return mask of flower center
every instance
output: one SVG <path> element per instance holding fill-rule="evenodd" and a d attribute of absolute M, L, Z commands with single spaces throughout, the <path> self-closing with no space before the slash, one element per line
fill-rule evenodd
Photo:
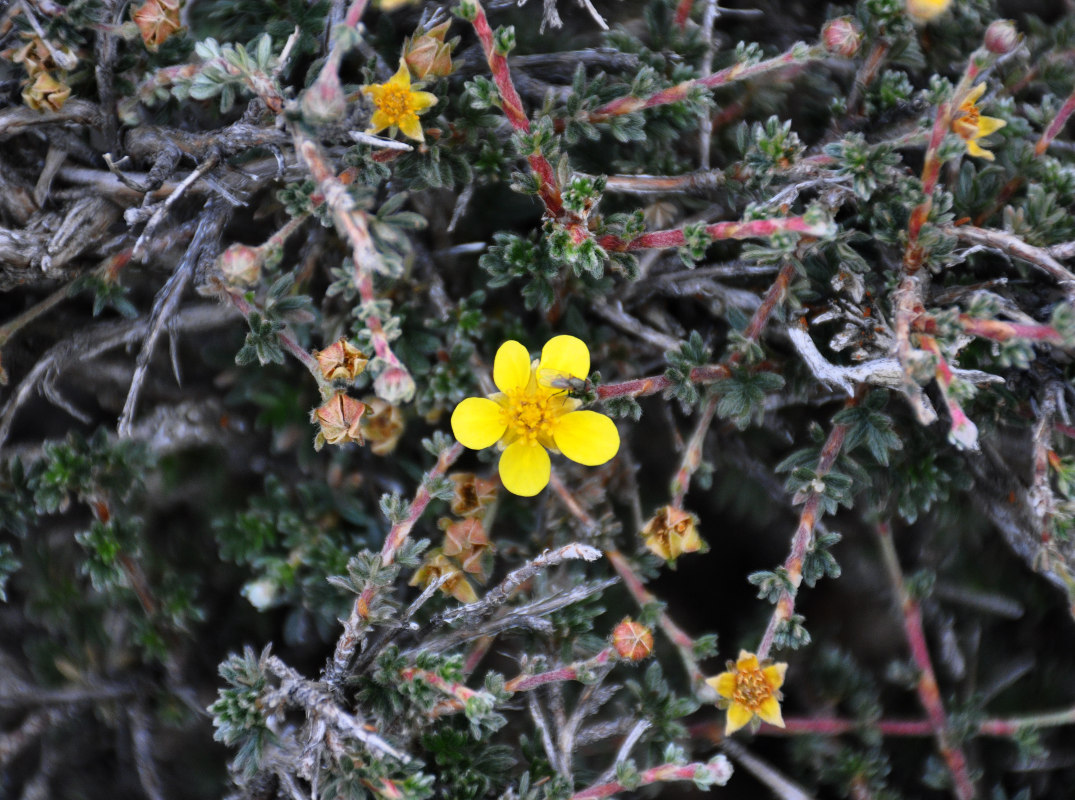
<path fill-rule="evenodd" d="M 736 687 L 733 698 L 733 702 L 738 705 L 743 706 L 753 711 L 757 710 L 765 700 L 772 696 L 773 690 L 761 670 L 740 671 L 736 675 Z"/>
<path fill-rule="evenodd" d="M 961 116 L 953 120 L 951 124 L 951 130 L 966 140 L 971 140 L 975 138 L 979 128 L 980 117 L 980 113 L 976 105 L 965 103 L 960 106 Z"/>
<path fill-rule="evenodd" d="M 508 393 L 506 404 L 502 412 L 509 430 L 529 444 L 538 444 L 540 439 L 550 437 L 552 429 L 552 422 L 555 416 L 551 406 L 552 396 L 535 393 L 531 394 L 522 389 Z"/>
<path fill-rule="evenodd" d="M 376 101 L 379 110 L 387 117 L 397 123 L 410 112 L 409 101 L 410 92 L 406 89 L 388 84 L 382 90 Z"/>

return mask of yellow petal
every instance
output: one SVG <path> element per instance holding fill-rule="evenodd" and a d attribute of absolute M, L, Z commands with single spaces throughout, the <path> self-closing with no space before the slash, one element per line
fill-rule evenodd
<path fill-rule="evenodd" d="M 728 708 L 725 732 L 726 736 L 730 735 L 743 727 L 750 722 L 754 715 L 750 710 L 743 706 L 738 704 L 733 704 Z"/>
<path fill-rule="evenodd" d="M 536 495 L 548 484 L 551 472 L 550 460 L 547 452 L 539 445 L 516 441 L 507 448 L 502 455 L 499 464 L 499 473 L 504 486 L 509 491 L 517 495 L 527 497 Z"/>
<path fill-rule="evenodd" d="M 399 63 L 399 67 L 397 71 L 387 83 L 395 85 L 403 89 L 409 89 L 411 82 L 409 69 L 406 64 L 405 60 L 401 58 Z"/>
<path fill-rule="evenodd" d="M 995 157 L 991 151 L 981 148 L 975 140 L 971 140 L 967 142 L 967 151 L 970 155 L 983 158 L 989 161 L 993 161 Z"/>
<path fill-rule="evenodd" d="M 980 115 L 977 128 L 977 138 L 984 138 L 1007 125 L 1006 120 Z"/>
<path fill-rule="evenodd" d="M 756 655 L 745 650 L 741 650 L 736 663 L 736 669 L 741 672 L 755 671 L 759 669 L 759 663 Z"/>
<path fill-rule="evenodd" d="M 473 397 L 465 399 L 458 404 L 452 414 L 451 425 L 456 439 L 467 448 L 478 450 L 491 446 L 503 436 L 507 426 L 499 405 L 493 401 L 486 398 Z"/>
<path fill-rule="evenodd" d="M 706 679 L 706 682 L 716 691 L 719 696 L 730 699 L 734 694 L 736 687 L 736 677 L 735 673 L 729 672 L 724 672 L 714 677 Z"/>
<path fill-rule="evenodd" d="M 421 112 L 437 104 L 439 98 L 433 93 L 422 91 L 412 91 L 409 95 L 408 104 L 411 109 L 416 112 Z"/>
<path fill-rule="evenodd" d="M 506 393 L 516 390 L 524 389 L 529 382 L 531 370 L 531 362 L 529 353 L 521 343 L 510 340 L 503 343 L 497 351 L 494 362 L 494 382 L 499 390 Z"/>
<path fill-rule="evenodd" d="M 553 439 L 558 449 L 571 460 L 589 466 L 597 466 L 605 463 L 617 453 L 620 442 L 618 431 L 613 421 L 605 415 L 591 411 L 574 411 L 564 415 L 554 422 Z"/>
<path fill-rule="evenodd" d="M 779 703 L 775 697 L 770 696 L 760 704 L 757 710 L 758 716 L 764 721 L 772 725 L 783 728 L 785 724 L 783 720 Z"/>
<path fill-rule="evenodd" d="M 382 111 L 378 110 L 372 115 L 369 128 L 365 132 L 372 134 L 377 133 L 393 124 L 391 117 Z"/>
<path fill-rule="evenodd" d="M 762 671 L 766 681 L 774 690 L 780 688 L 784 683 L 787 667 L 787 663 L 777 663 L 764 668 Z"/>
<path fill-rule="evenodd" d="M 587 379 L 590 368 L 590 358 L 587 346 L 584 342 L 576 337 L 568 335 L 561 335 L 555 337 L 547 342 L 543 349 L 539 366 L 539 377 L 544 371 L 554 373 L 553 378 L 557 375 L 564 375 L 576 378 Z"/>
<path fill-rule="evenodd" d="M 965 97 L 963 101 L 964 104 L 975 104 L 982 96 L 985 93 L 986 87 L 985 81 L 975 86 Z"/>
<path fill-rule="evenodd" d="M 399 128 L 407 137 L 424 142 L 424 134 L 418 117 L 412 113 L 403 114 L 398 122 Z"/>

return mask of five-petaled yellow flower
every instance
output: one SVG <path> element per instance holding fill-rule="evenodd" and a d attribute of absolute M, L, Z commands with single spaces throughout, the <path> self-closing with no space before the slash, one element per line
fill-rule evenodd
<path fill-rule="evenodd" d="M 994 153 L 980 146 L 979 141 L 1007 125 L 1006 120 L 980 115 L 977 103 L 986 90 L 986 84 L 983 82 L 974 87 L 965 97 L 951 123 L 951 130 L 967 141 L 967 150 L 970 155 L 984 158 L 990 161 L 994 161 Z"/>
<path fill-rule="evenodd" d="M 617 453 L 620 441 L 616 426 L 610 418 L 594 411 L 577 410 L 582 402 L 568 396 L 568 379 L 585 380 L 589 374 L 590 358 L 587 346 L 577 337 L 562 335 L 549 340 L 543 348 L 540 360 L 531 361 L 528 351 L 517 341 L 510 340 L 501 345 L 494 359 L 494 382 L 499 391 L 488 398 L 467 398 L 456 406 L 451 421 L 453 432 L 460 443 L 471 449 L 481 449 L 497 444 L 503 451 L 499 463 L 500 477 L 506 489 L 519 496 L 534 496 L 549 483 L 551 468 L 548 450 L 559 451 L 573 461 L 589 466 L 603 465 Z"/>
<path fill-rule="evenodd" d="M 779 702 L 782 696 L 779 690 L 783 683 L 787 667 L 786 663 L 761 665 L 756 655 L 742 649 L 736 663 L 726 662 L 729 670 L 705 681 L 720 695 L 719 707 L 728 709 L 725 735 L 730 735 L 752 721 L 755 716 L 774 726 L 784 727 Z"/>
<path fill-rule="evenodd" d="M 409 69 L 401 58 L 399 69 L 387 83 L 363 86 L 361 90 L 370 96 L 376 108 L 366 133 L 377 133 L 386 128 L 399 129 L 408 137 L 420 141 L 424 141 L 424 136 L 418 115 L 435 105 L 438 101 L 437 96 L 429 92 L 418 91 L 411 85 Z"/>

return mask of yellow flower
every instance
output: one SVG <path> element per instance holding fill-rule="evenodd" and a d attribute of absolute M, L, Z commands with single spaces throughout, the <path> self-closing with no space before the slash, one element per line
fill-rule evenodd
<path fill-rule="evenodd" d="M 762 666 L 755 654 L 741 650 L 737 662 L 726 662 L 729 670 L 705 681 L 722 697 L 717 706 L 728 710 L 725 735 L 730 735 L 752 721 L 755 716 L 774 726 L 784 727 L 779 702 L 782 696 L 779 690 L 783 683 L 787 667 L 786 663 L 769 664 Z"/>
<path fill-rule="evenodd" d="M 366 133 L 377 133 L 386 128 L 399 129 L 408 137 L 420 141 L 424 141 L 424 136 L 418 115 L 436 104 L 439 100 L 434 94 L 412 89 L 409 70 L 402 58 L 397 72 L 387 83 L 367 85 L 362 88 L 363 92 L 370 95 L 376 108 Z"/>
<path fill-rule="evenodd" d="M 944 13 L 951 4 L 951 0 L 906 0 L 906 8 L 911 17 L 918 22 L 923 23 L 929 22 Z"/>
<path fill-rule="evenodd" d="M 994 153 L 978 145 L 981 139 L 1006 126 L 1006 120 L 980 115 L 977 103 L 985 91 L 987 85 L 983 82 L 974 87 L 964 99 L 951 123 L 951 130 L 967 141 L 967 150 L 970 155 L 984 158 L 990 161 L 994 161 Z"/>
<path fill-rule="evenodd" d="M 521 496 L 534 496 L 546 486 L 550 478 L 551 465 L 547 450 L 561 452 L 571 460 L 589 466 L 603 465 L 617 453 L 619 446 L 618 430 L 610 418 L 596 412 L 577 410 L 581 402 L 568 396 L 566 384 L 571 378 L 585 380 L 589 373 L 590 357 L 585 343 L 573 336 L 561 335 L 549 340 L 543 348 L 540 360 L 531 361 L 528 351 L 518 341 L 507 341 L 499 348 L 494 361 L 494 382 L 500 391 L 487 398 L 467 398 L 456 406 L 451 421 L 453 432 L 460 443 L 471 449 L 481 449 L 497 444 L 503 451 L 499 463 L 500 478 L 507 490 Z"/>

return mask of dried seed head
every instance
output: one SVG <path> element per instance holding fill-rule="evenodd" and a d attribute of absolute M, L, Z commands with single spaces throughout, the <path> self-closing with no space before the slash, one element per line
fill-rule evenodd
<path fill-rule="evenodd" d="M 320 430 L 315 439 L 315 449 L 320 450 L 326 442 L 330 444 L 344 444 L 350 442 L 356 442 L 360 444 L 364 441 L 360 425 L 362 416 L 365 411 L 365 405 L 343 393 L 337 393 L 326 403 L 312 412 L 310 420 L 319 424 Z"/>
<path fill-rule="evenodd" d="M 480 478 L 472 473 L 454 473 L 449 477 L 455 485 L 451 506 L 452 512 L 460 517 L 479 515 L 495 500 L 497 491 L 497 482 L 492 480 Z"/>
<path fill-rule="evenodd" d="M 657 511 L 644 528 L 642 533 L 646 546 L 657 556 L 669 562 L 674 562 L 680 555 L 691 552 L 704 551 L 705 545 L 697 533 L 697 517 L 689 512 L 670 506 L 665 506 Z"/>
<path fill-rule="evenodd" d="M 180 0 L 147 0 L 144 4 L 132 10 L 132 17 L 139 30 L 146 48 L 151 52 L 156 52 L 165 41 L 181 29 L 179 13 L 180 9 Z"/>
<path fill-rule="evenodd" d="M 59 111 L 70 96 L 71 88 L 64 83 L 58 80 L 49 72 L 39 72 L 33 82 L 26 86 L 22 93 L 23 102 L 30 108 L 40 111 Z"/>
<path fill-rule="evenodd" d="M 633 620 L 629 617 L 625 617 L 614 629 L 612 635 L 612 644 L 618 655 L 625 660 L 634 661 L 640 661 L 650 656 L 653 650 L 654 642 L 652 631 L 647 627 Z"/>
<path fill-rule="evenodd" d="M 339 380 L 352 381 L 365 370 L 368 360 L 364 354 L 345 339 L 341 339 L 323 350 L 314 352 L 314 356 L 317 360 L 324 377 L 328 381 Z"/>
<path fill-rule="evenodd" d="M 387 403 L 379 398 L 370 396 L 362 399 L 367 409 L 362 424 L 363 432 L 372 452 L 382 456 L 390 454 L 395 448 L 404 430 L 404 417 L 400 409 Z"/>

